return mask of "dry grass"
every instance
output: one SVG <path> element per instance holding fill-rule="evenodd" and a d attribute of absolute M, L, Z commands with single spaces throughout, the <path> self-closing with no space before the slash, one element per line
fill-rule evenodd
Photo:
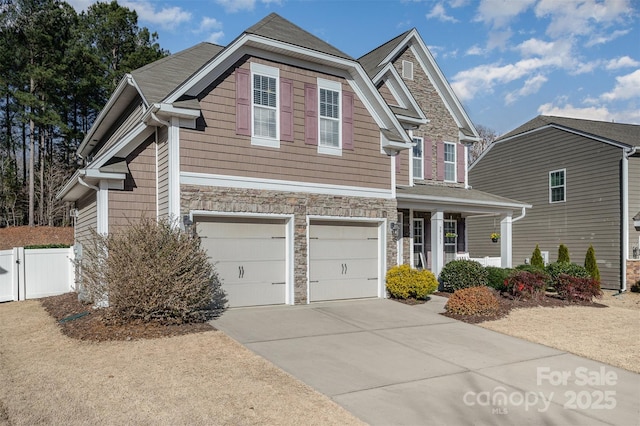
<path fill-rule="evenodd" d="M 543 307 L 514 310 L 505 318 L 480 324 L 480 326 L 499 332 L 559 349 L 635 372 L 640 373 L 640 339 L 638 339 L 638 326 L 640 326 L 640 293 L 626 293 L 616 297 L 612 291 L 606 291 L 603 299 L 597 302 L 609 306 L 605 308 L 578 306 L 558 308 Z"/>
<path fill-rule="evenodd" d="M 360 424 L 359 420 L 333 402 L 251 352 L 220 332 L 213 331 L 168 338 L 123 342 L 86 343 L 62 335 L 55 323 L 37 301 L 0 303 L 0 424 L 18 425 L 51 424 L 77 425 L 82 424 L 190 425 L 259 424 Z"/>

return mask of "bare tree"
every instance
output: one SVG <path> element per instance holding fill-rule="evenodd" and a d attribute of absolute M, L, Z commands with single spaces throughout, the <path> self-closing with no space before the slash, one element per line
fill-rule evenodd
<path fill-rule="evenodd" d="M 473 163 L 489 146 L 499 136 L 496 131 L 490 128 L 483 125 L 475 125 L 480 137 L 480 141 L 473 144 L 473 145 L 469 151 L 469 164 Z"/>

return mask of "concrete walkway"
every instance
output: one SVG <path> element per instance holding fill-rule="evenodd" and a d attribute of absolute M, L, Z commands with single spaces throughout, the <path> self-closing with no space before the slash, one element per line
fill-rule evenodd
<path fill-rule="evenodd" d="M 374 425 L 583 425 L 640 425 L 640 375 L 560 351 L 440 316 L 445 299 L 435 296 L 424 305 L 409 306 L 390 300 L 361 300 L 305 305 L 231 309 L 212 324 L 269 361 L 326 395 L 367 423 Z"/>

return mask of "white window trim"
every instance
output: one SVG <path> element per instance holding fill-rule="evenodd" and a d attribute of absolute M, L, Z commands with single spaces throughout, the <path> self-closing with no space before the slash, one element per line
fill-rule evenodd
<path fill-rule="evenodd" d="M 318 153 L 338 156 L 342 156 L 342 135 L 343 115 L 342 110 L 343 106 L 342 91 L 342 86 L 340 82 L 318 78 L 317 81 L 318 93 L 317 97 L 318 101 L 317 109 L 318 113 Z M 339 122 L 338 131 L 339 142 L 338 147 L 331 147 L 322 145 L 321 136 L 320 137 L 321 129 L 320 120 L 322 119 L 320 112 L 320 90 L 323 89 L 338 92 L 339 101 L 340 103 L 338 124 Z"/>
<path fill-rule="evenodd" d="M 279 69 L 261 64 L 252 62 L 251 65 L 251 119 L 251 144 L 257 146 L 269 147 L 276 148 L 280 148 L 280 92 Z M 256 136 L 254 126 L 254 113 L 255 109 L 254 98 L 254 75 L 260 75 L 275 78 L 276 82 L 276 105 L 275 109 L 276 113 L 276 137 L 272 138 L 263 136 Z"/>
<path fill-rule="evenodd" d="M 549 176 L 548 182 L 549 194 L 549 203 L 552 204 L 562 203 L 566 202 L 567 196 L 567 177 L 566 168 L 560 169 L 550 171 L 548 176 Z M 557 187 L 551 187 L 551 174 L 561 172 L 563 173 L 564 183 L 562 186 L 563 188 L 563 199 L 560 201 L 552 201 L 552 189 Z"/>
<path fill-rule="evenodd" d="M 421 162 L 422 164 L 421 171 L 420 175 L 416 175 L 416 173 L 414 167 L 414 162 L 413 149 L 411 149 L 411 160 L 412 176 L 413 180 L 424 180 L 424 176 L 425 164 L 424 159 L 425 161 L 425 151 L 424 138 L 422 137 L 413 136 L 411 140 L 415 140 L 417 139 L 421 141 L 422 147 L 422 155 Z"/>
<path fill-rule="evenodd" d="M 444 167 L 444 182 L 457 182 L 457 147 L 455 143 L 449 142 L 444 142 L 444 151 L 443 155 Z M 447 145 L 453 146 L 453 150 L 454 160 L 453 162 L 446 161 L 446 149 Z M 454 173 L 453 174 L 453 179 L 448 181 L 446 170 L 447 164 L 452 164 Z"/>

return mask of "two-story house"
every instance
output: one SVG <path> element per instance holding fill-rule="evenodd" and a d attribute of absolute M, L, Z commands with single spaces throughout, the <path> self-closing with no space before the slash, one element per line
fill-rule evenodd
<path fill-rule="evenodd" d="M 304 303 L 347 298 L 385 297 L 384 276 L 390 265 L 425 258 L 437 274 L 449 249 L 464 250 L 464 216 L 471 214 L 498 214 L 508 236 L 513 211 L 519 212 L 527 205 L 466 188 L 466 146 L 478 135 L 416 31 L 406 33 L 360 59 L 355 59 L 273 13 L 249 28 L 226 47 L 203 43 L 134 71 L 124 77 L 77 151 L 86 163 L 59 192 L 59 198 L 76 203 L 76 242 L 85 242 L 92 227 L 100 233 L 109 233 L 144 215 L 178 219 L 180 227 L 194 227 L 222 278 L 231 306 Z M 455 247 L 444 236 L 443 229 L 456 230 Z"/>
<path fill-rule="evenodd" d="M 638 151 L 640 140 L 640 125 L 627 124 L 550 116 L 538 116 L 497 139 L 472 165 L 469 172 L 472 186 L 507 197 L 516 197 L 534 205 L 525 218 L 513 226 L 513 254 L 516 264 L 526 263 L 537 243 L 550 262 L 556 261 L 559 245 L 564 244 L 569 248 L 572 262 L 583 264 L 587 249 L 592 244 L 595 250 L 603 288 L 624 290 L 640 278 L 640 222 L 633 223 L 640 210 L 640 193 L 637 188 L 640 177 L 640 157 Z M 473 218 L 469 240 L 471 253 L 491 253 L 493 248 L 483 236 L 495 226 L 490 218 Z"/>

